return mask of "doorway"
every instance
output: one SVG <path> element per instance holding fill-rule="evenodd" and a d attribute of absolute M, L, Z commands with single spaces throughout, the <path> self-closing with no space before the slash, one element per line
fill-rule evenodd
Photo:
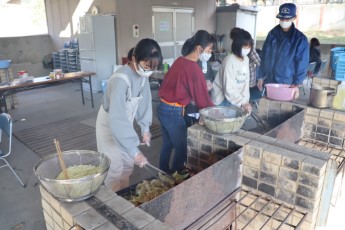
<path fill-rule="evenodd" d="M 181 49 L 185 41 L 193 35 L 194 31 L 194 8 L 175 8 L 153 7 L 152 9 L 153 13 L 152 20 L 153 38 L 157 41 L 161 48 L 164 59 L 164 63 L 171 65 L 175 59 L 181 55 Z"/>

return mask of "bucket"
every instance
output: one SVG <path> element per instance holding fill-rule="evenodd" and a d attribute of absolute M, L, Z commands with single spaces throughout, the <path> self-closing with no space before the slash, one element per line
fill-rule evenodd
<path fill-rule="evenodd" d="M 314 85 L 311 90 L 310 98 L 310 102 L 313 107 L 320 108 L 330 108 L 332 105 L 333 99 L 335 95 L 335 91 L 333 88 L 320 86 L 318 85 Z"/>

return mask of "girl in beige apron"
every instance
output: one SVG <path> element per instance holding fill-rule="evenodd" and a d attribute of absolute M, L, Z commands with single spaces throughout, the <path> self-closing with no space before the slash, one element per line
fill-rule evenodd
<path fill-rule="evenodd" d="M 134 166 L 134 160 L 132 156 L 128 153 L 120 148 L 118 143 L 116 143 L 112 135 L 109 125 L 109 116 L 108 112 L 104 110 L 103 106 L 101 106 L 97 117 L 96 126 L 96 131 L 97 145 L 98 151 L 106 154 L 111 158 L 111 163 L 109 171 L 104 183 L 114 191 L 117 191 L 121 189 L 129 186 L 129 178 L 132 173 Z M 122 79 L 126 82 L 128 86 L 126 104 L 127 115 L 130 122 L 133 123 L 139 104 L 142 99 L 141 90 L 140 91 L 139 95 L 135 97 L 132 96 L 130 79 L 129 80 L 127 75 L 118 73 L 112 77 L 118 77 Z M 142 89 L 145 83 L 145 78 L 143 77 L 141 84 L 141 89 Z"/>

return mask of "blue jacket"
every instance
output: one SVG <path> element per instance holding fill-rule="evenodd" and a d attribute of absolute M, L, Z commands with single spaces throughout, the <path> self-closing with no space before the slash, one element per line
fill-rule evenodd
<path fill-rule="evenodd" d="M 284 32 L 279 24 L 270 31 L 264 43 L 261 55 L 261 63 L 257 79 L 264 78 L 266 83 L 270 83 L 291 84 L 300 85 L 305 78 L 309 64 L 309 46 L 307 37 L 295 27 L 293 23 L 291 28 L 288 32 Z"/>

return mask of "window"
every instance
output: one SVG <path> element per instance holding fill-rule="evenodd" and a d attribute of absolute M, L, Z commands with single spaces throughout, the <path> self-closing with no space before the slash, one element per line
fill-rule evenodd
<path fill-rule="evenodd" d="M 9 37 L 26 36 L 42 34 L 47 34 L 48 30 L 46 16 L 44 0 L 0 0 L 0 37 Z"/>

